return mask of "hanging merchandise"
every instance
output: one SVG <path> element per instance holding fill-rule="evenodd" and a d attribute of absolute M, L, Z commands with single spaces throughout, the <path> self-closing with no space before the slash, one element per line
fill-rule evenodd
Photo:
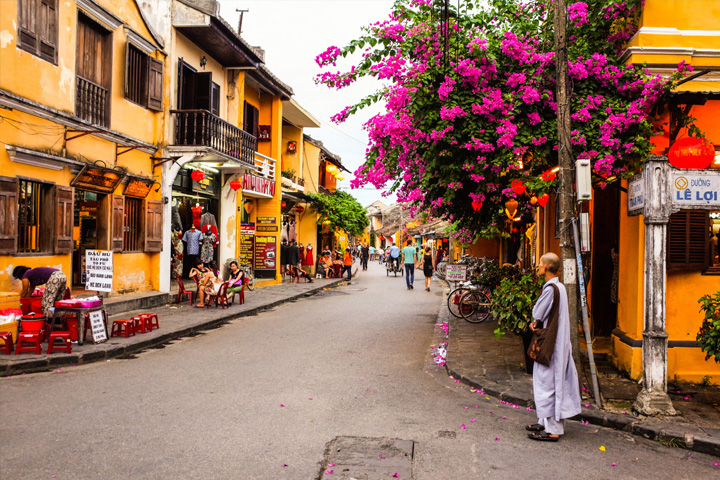
<path fill-rule="evenodd" d="M 478 201 L 473 201 L 472 203 L 472 207 L 475 212 L 476 210 L 476 212 L 481 210 L 483 203 L 484 202 Z"/>
<path fill-rule="evenodd" d="M 538 203 L 541 207 L 545 207 L 549 199 L 549 195 L 546 193 L 539 197 L 537 201 Z"/>
<path fill-rule="evenodd" d="M 511 187 L 514 192 L 518 195 L 524 193 L 526 188 L 523 181 L 518 179 L 516 179 L 511 182 Z"/>

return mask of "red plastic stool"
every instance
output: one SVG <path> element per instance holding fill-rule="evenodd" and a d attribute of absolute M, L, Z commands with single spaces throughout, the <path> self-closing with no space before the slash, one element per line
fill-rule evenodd
<path fill-rule="evenodd" d="M 135 336 L 134 321 L 131 319 L 122 319 L 118 320 L 114 320 L 112 326 L 111 337 L 117 335 L 117 336 L 124 335 L 126 339 L 131 335 Z"/>
<path fill-rule="evenodd" d="M 8 356 L 13 351 L 14 347 L 13 342 L 12 332 L 0 332 L 0 340 L 3 340 L 4 344 L 2 348 L 5 352 Z"/>
<path fill-rule="evenodd" d="M 37 354 L 42 354 L 41 341 L 43 337 L 43 332 L 19 332 L 16 350 L 16 355 L 21 353 L 32 352 L 34 351 Z"/>
<path fill-rule="evenodd" d="M 139 316 L 144 317 L 145 321 L 145 326 L 148 331 L 152 331 L 154 327 L 159 329 L 159 323 L 157 314 L 153 313 L 146 313 Z"/>
<path fill-rule="evenodd" d="M 57 350 L 63 350 L 68 354 L 72 352 L 72 346 L 70 336 L 70 332 L 66 331 L 54 331 L 56 332 L 51 332 L 49 336 L 47 353 L 50 354 Z M 54 344 L 58 339 L 61 343 L 59 344 Z"/>

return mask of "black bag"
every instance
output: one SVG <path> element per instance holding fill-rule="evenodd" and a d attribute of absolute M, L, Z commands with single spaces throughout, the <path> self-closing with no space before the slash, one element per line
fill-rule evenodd
<path fill-rule="evenodd" d="M 555 284 L 549 284 L 553 289 L 554 296 L 549 316 L 549 320 L 546 327 L 533 332 L 533 336 L 526 354 L 536 362 L 549 367 L 553 354 L 557 335 L 559 319 L 559 290 Z"/>

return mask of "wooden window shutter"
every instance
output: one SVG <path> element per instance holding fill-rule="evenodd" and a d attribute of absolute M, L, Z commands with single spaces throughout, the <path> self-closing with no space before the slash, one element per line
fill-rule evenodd
<path fill-rule="evenodd" d="M 58 254 L 72 253 L 73 249 L 73 235 L 74 213 L 74 188 L 62 186 L 55 186 L 55 210 L 56 214 L 55 221 L 55 239 L 54 252 Z"/>
<path fill-rule="evenodd" d="M 0 176 L 0 254 L 13 254 L 17 252 L 18 209 L 19 205 L 18 199 L 19 179 L 12 177 L 4 177 Z"/>
<path fill-rule="evenodd" d="M 147 252 L 162 252 L 162 231 L 163 203 L 160 201 L 149 201 L 146 202 L 145 219 L 145 234 L 144 251 Z"/>
<path fill-rule="evenodd" d="M 252 121 L 253 123 L 252 128 L 251 135 L 252 135 L 257 138 L 259 135 L 258 126 L 259 128 L 259 111 L 256 107 L 252 107 L 252 114 L 253 116 Z"/>
<path fill-rule="evenodd" d="M 18 34 L 18 46 L 33 53 L 37 53 L 37 22 L 38 0 L 18 0 L 18 15 L 19 19 Z"/>
<path fill-rule="evenodd" d="M 57 17 L 56 0 L 40 0 L 39 20 L 37 29 L 39 34 L 39 56 L 48 61 L 54 63 L 56 59 L 57 31 Z"/>
<path fill-rule="evenodd" d="M 124 228 L 124 197 L 119 195 L 113 195 L 111 199 L 111 235 L 110 250 L 116 253 L 123 252 Z"/>
<path fill-rule="evenodd" d="M 164 72 L 164 63 L 153 58 L 149 58 L 148 94 L 148 108 L 152 110 L 163 111 Z"/>
<path fill-rule="evenodd" d="M 214 82 L 212 83 L 211 98 L 211 113 L 219 117 L 220 97 L 220 86 Z"/>
<path fill-rule="evenodd" d="M 701 269 L 706 267 L 707 263 L 708 227 L 708 212 L 700 210 L 684 211 L 671 214 L 667 229 L 667 256 L 668 268 L 686 268 Z"/>

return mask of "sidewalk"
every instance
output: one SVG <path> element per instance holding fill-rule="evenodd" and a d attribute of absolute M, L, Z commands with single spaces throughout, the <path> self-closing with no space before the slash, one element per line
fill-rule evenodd
<path fill-rule="evenodd" d="M 245 303 L 241 305 L 235 304 L 225 309 L 213 307 L 200 309 L 191 307 L 188 300 L 184 300 L 178 306 L 172 303 L 153 308 L 110 314 L 108 330 L 115 319 L 128 318 L 141 313 L 153 312 L 158 315 L 160 328 L 144 334 L 137 334 L 128 338 L 114 336 L 103 343 L 95 344 L 88 340 L 81 346 L 73 343 L 71 354 L 63 353 L 46 354 L 47 344 L 42 345 L 43 354 L 25 353 L 0 356 L 0 375 L 13 375 L 50 370 L 58 368 L 91 363 L 131 354 L 150 348 L 162 348 L 163 344 L 177 338 L 193 334 L 198 331 L 215 328 L 234 319 L 254 315 L 264 310 L 314 294 L 328 288 L 336 286 L 347 281 L 342 279 L 317 279 L 312 283 L 286 283 L 259 288 L 245 292 Z"/>
<path fill-rule="evenodd" d="M 603 409 L 596 408 L 592 396 L 592 383 L 586 359 L 585 371 L 579 373 L 583 397 L 583 411 L 576 419 L 597 425 L 622 430 L 673 446 L 680 446 L 703 453 L 720 456 L 720 387 L 689 384 L 667 386 L 678 416 L 673 417 L 651 417 L 637 416 L 632 411 L 632 404 L 641 387 L 635 382 L 619 374 L 605 359 L 596 359 Z M 446 308 L 442 308 L 437 323 L 448 322 L 449 332 L 446 362 L 445 366 L 448 374 L 478 390 L 512 404 L 533 407 L 532 375 L 525 373 L 522 339 L 512 334 L 506 334 L 499 340 L 492 334 L 497 325 L 492 319 L 482 324 L 472 324 L 451 315 Z"/>

